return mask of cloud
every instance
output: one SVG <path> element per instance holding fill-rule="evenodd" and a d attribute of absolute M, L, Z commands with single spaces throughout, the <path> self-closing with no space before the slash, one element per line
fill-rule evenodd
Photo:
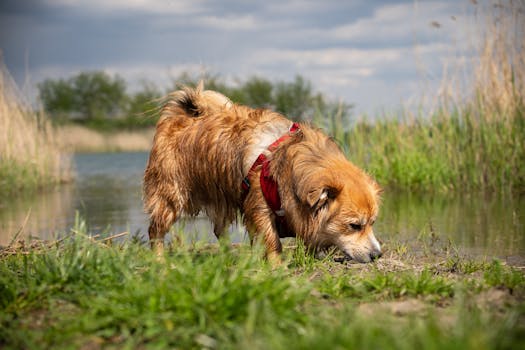
<path fill-rule="evenodd" d="M 166 14 L 191 14 L 204 11 L 203 2 L 198 0 L 91 0 L 87 1 L 81 0 L 44 0 L 48 5 L 58 7 L 66 7 L 83 11 L 87 11 L 102 14 L 117 15 L 123 12 L 131 12 Z"/>
<path fill-rule="evenodd" d="M 397 2 L 337 1 L 293 1 L 269 0 L 264 2 L 187 0 L 173 1 L 151 0 L 89 0 L 40 0 L 38 10 L 23 5 L 0 19 L 7 19 L 0 28 L 1 49 L 5 51 L 6 62 L 17 73 L 16 77 L 23 77 L 24 52 L 29 52 L 30 73 L 35 82 L 47 77 L 67 77 L 84 70 L 103 70 L 120 74 L 134 87 L 141 79 L 148 79 L 160 86 L 169 85 L 172 78 L 184 71 L 219 73 L 231 81 L 237 78 L 242 80 L 256 74 L 272 80 L 290 80 L 298 74 L 310 80 L 315 88 L 332 97 L 358 103 L 358 108 L 367 109 L 390 103 L 399 105 L 400 99 L 414 97 L 420 79 L 439 79 L 444 58 L 453 52 L 450 38 L 457 28 L 450 16 L 461 22 L 461 7 L 454 1 Z M 440 24 L 439 29 L 432 25 L 433 20 Z"/>
<path fill-rule="evenodd" d="M 323 12 L 336 10 L 341 11 L 349 11 L 363 5 L 365 1 L 361 0 L 356 0 L 344 2 L 337 0 L 327 0 L 323 1 L 313 0 L 289 0 L 285 1 L 266 1 L 264 4 L 265 10 L 273 14 L 296 15 L 302 15 L 310 13 L 318 14 Z"/>
<path fill-rule="evenodd" d="M 458 5 L 450 2 L 440 2 L 432 1 L 430 2 L 419 2 L 388 5 L 380 6 L 375 9 L 372 16 L 361 18 L 354 22 L 339 26 L 333 29 L 329 34 L 335 38 L 341 40 L 380 41 L 382 42 L 394 40 L 405 40 L 437 38 L 443 35 L 449 35 L 454 29 L 452 25 L 444 25 L 452 23 L 451 14 L 460 15 Z M 432 24 L 439 23 L 439 29 Z"/>
<path fill-rule="evenodd" d="M 336 48 L 327 48 L 325 49 L 303 50 L 299 49 L 295 50 L 286 50 L 270 49 L 255 53 L 253 58 L 256 62 L 257 57 L 261 57 L 265 61 L 270 60 L 277 64 L 284 63 L 296 64 L 300 67 L 338 67 L 343 66 L 358 67 L 362 66 L 373 67 L 379 64 L 385 64 L 398 59 L 402 54 L 403 49 L 380 49 Z"/>
<path fill-rule="evenodd" d="M 390 107 L 399 107 L 402 100 L 415 104 L 421 102 L 421 94 L 435 92 L 440 81 L 442 65 L 445 57 L 449 57 L 450 46 L 444 43 L 432 42 L 424 45 L 420 44 L 415 47 L 410 45 L 390 48 L 333 48 L 305 50 L 300 49 L 288 50 L 265 49 L 254 53 L 243 61 L 251 61 L 252 65 L 260 68 L 262 75 L 279 78 L 277 71 L 286 72 L 290 78 L 294 74 L 300 74 L 312 81 L 313 86 L 335 99 L 341 98 L 350 103 L 356 103 L 358 112 L 377 110 Z"/>
<path fill-rule="evenodd" d="M 227 16 L 223 17 L 215 16 L 203 16 L 196 19 L 195 23 L 198 23 L 199 26 L 228 31 L 237 30 L 251 30 L 256 29 L 261 25 L 255 17 L 251 15 L 245 15 L 241 16 Z"/>

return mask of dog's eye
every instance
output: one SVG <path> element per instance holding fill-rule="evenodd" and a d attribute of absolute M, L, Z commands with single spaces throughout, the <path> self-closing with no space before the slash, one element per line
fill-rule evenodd
<path fill-rule="evenodd" d="M 353 230 L 357 231 L 361 231 L 362 227 L 362 225 L 360 224 L 355 223 L 351 223 L 350 226 Z"/>

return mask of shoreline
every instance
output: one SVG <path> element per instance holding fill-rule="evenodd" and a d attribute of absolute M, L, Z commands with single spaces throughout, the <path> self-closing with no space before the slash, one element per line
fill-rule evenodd
<path fill-rule="evenodd" d="M 155 129 L 151 128 L 131 131 L 127 130 L 119 131 L 111 131 L 107 132 L 99 131 L 83 126 L 73 124 L 56 127 L 57 135 L 62 141 L 68 151 L 72 153 L 92 153 L 115 152 L 125 152 L 148 151 L 151 149 L 152 142 Z"/>

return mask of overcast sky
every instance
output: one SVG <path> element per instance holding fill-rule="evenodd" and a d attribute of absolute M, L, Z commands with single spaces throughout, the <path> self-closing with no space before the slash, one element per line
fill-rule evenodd
<path fill-rule="evenodd" d="M 301 1 L 271 0 L 259 1 L 231 0 L 225 1 L 191 0 L 0 0 L 0 47 L 5 62 L 18 83 L 30 81 L 29 88 L 45 78 L 68 77 L 81 71 L 100 70 L 119 74 L 128 81 L 131 89 L 138 87 L 141 80 L 146 79 L 164 87 L 182 71 L 219 73 L 231 82 L 256 75 L 272 80 L 292 80 L 295 75 L 301 75 L 311 81 L 314 88 L 332 98 L 355 104 L 358 112 L 376 113 L 383 110 L 396 110 L 404 103 L 415 103 L 423 91 L 434 93 L 441 76 L 441 65 L 453 56 L 461 27 L 473 5 L 468 1 L 401 1 L 335 0 Z"/>

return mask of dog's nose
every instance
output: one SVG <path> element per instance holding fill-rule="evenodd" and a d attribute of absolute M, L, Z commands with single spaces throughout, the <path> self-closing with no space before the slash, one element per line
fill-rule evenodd
<path fill-rule="evenodd" d="M 379 250 L 375 250 L 370 253 L 370 257 L 371 261 L 377 260 L 378 259 L 382 256 L 382 252 Z"/>

